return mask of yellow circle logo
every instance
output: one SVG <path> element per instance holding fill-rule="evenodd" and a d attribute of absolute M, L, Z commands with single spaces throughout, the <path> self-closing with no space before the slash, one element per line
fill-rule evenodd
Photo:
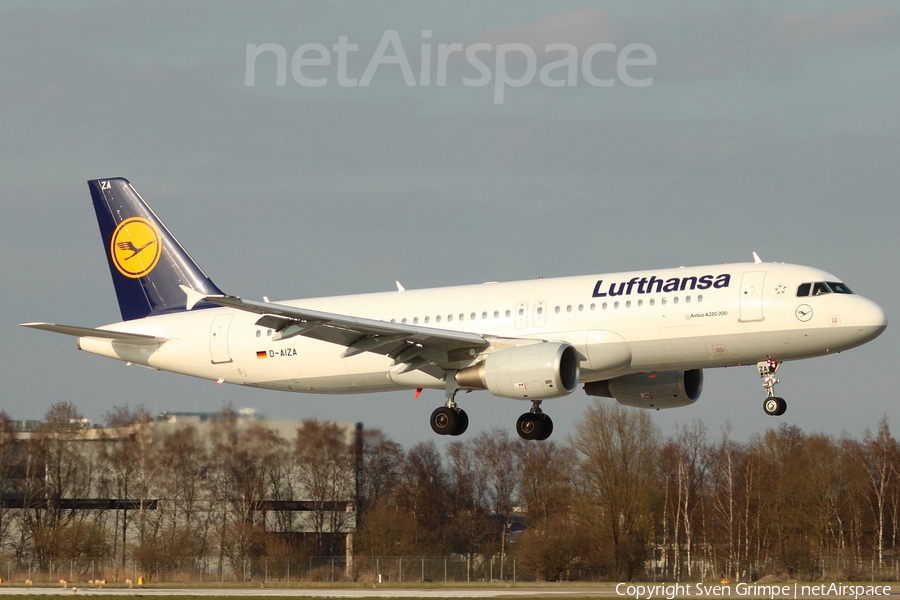
<path fill-rule="evenodd" d="M 140 278 L 150 273 L 158 263 L 162 250 L 161 238 L 157 229 L 149 220 L 138 217 L 134 217 L 121 222 L 112 235 L 110 253 L 113 263 L 121 274 L 130 278 Z"/>

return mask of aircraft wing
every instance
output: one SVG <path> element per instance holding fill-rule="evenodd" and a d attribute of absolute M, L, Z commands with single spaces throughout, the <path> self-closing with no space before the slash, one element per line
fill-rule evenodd
<path fill-rule="evenodd" d="M 298 335 L 329 342 L 347 347 L 342 356 L 347 357 L 363 352 L 372 352 L 391 357 L 396 364 L 407 364 L 407 370 L 418 369 L 428 363 L 442 364 L 471 359 L 474 354 L 470 350 L 480 351 L 490 345 L 490 341 L 475 333 L 441 329 L 388 322 L 294 307 L 275 303 L 251 301 L 232 296 L 204 296 L 202 301 L 262 315 L 255 324 L 276 330 L 273 340 L 282 340 Z"/>
<path fill-rule="evenodd" d="M 147 344 L 158 344 L 166 341 L 169 339 L 150 335 L 82 327 L 49 323 L 38 322 L 21 324 L 21 326 L 36 329 L 78 337 L 90 337 L 114 340 L 138 345 Z"/>

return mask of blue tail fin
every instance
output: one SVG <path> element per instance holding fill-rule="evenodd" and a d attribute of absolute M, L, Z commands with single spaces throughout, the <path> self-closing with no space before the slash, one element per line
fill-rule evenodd
<path fill-rule="evenodd" d="M 131 320 L 169 312 L 186 310 L 186 294 L 179 286 L 186 286 L 206 295 L 222 295 L 221 291 L 203 272 L 149 207 L 130 183 L 122 178 L 89 180 L 88 182 L 123 320 Z M 203 303 L 195 308 L 203 308 Z"/>

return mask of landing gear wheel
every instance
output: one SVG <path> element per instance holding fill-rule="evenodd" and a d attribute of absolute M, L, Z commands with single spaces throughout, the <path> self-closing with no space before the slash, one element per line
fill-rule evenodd
<path fill-rule="evenodd" d="M 764 402 L 763 407 L 765 413 L 771 416 L 779 416 L 785 414 L 787 406 L 784 398 L 772 396 L 767 398 Z"/>
<path fill-rule="evenodd" d="M 533 413 L 524 413 L 517 419 L 516 428 L 517 433 L 522 439 L 529 440 L 535 440 L 542 432 L 542 415 Z"/>
<path fill-rule="evenodd" d="M 547 416 L 542 413 L 533 413 L 529 412 L 521 415 L 518 419 L 516 425 L 516 431 L 521 438 L 527 440 L 545 440 L 551 435 L 553 428 L 552 420 Z"/>
<path fill-rule="evenodd" d="M 434 410 L 430 418 L 431 427 L 434 432 L 440 435 L 445 435 L 452 434 L 456 429 L 459 423 L 459 417 L 457 411 L 449 407 L 443 406 Z"/>
<path fill-rule="evenodd" d="M 467 429 L 469 422 L 468 416 L 464 410 L 458 409 L 457 417 L 458 419 L 456 426 L 450 434 L 452 436 L 459 436 L 463 434 Z"/>
<path fill-rule="evenodd" d="M 549 416 L 544 414 L 545 415 L 541 415 L 543 418 L 543 429 L 540 436 L 536 438 L 539 441 L 543 441 L 549 438 L 552 433 L 553 429 L 553 424 L 552 420 Z"/>

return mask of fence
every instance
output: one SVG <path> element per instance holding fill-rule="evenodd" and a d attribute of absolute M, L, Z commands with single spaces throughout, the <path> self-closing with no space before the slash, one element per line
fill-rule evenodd
<path fill-rule="evenodd" d="M 12 583 L 57 584 L 61 579 L 74 584 L 104 580 L 111 583 L 137 582 L 142 577 L 146 583 L 205 584 L 228 583 L 294 583 L 369 582 L 395 584 L 412 583 L 447 583 L 533 582 L 539 579 L 534 569 L 514 556 L 484 555 L 470 556 L 448 555 L 442 556 L 359 557 L 311 557 L 303 558 L 269 557 L 251 557 L 236 561 L 220 556 L 149 562 L 128 559 L 125 564 L 107 559 L 91 559 L 52 561 L 43 566 L 32 563 L 23 564 L 12 558 L 0 558 L 0 578 Z M 890 556 L 879 565 L 875 560 L 818 559 L 803 568 L 788 569 L 762 565 L 756 570 L 740 574 L 739 579 L 753 581 L 764 575 L 776 575 L 805 580 L 836 581 L 843 580 L 900 581 L 900 562 Z M 729 573 L 729 565 L 692 560 L 691 572 L 684 569 L 674 570 L 652 561 L 647 562 L 641 579 L 660 581 L 716 581 Z M 567 581 L 602 581 L 608 579 L 598 566 L 580 562 L 564 572 L 560 579 Z"/>
<path fill-rule="evenodd" d="M 312 557 L 301 559 L 257 557 L 234 561 L 221 557 L 204 557 L 200 560 L 168 560 L 146 564 L 130 559 L 124 564 L 106 559 L 91 559 L 52 561 L 43 566 L 30 563 L 24 565 L 12 558 L 0 563 L 0 576 L 13 583 L 29 580 L 35 583 L 82 582 L 106 581 L 113 582 L 138 581 L 142 576 L 147 583 L 236 583 L 240 582 L 293 583 L 366 581 L 386 583 L 473 582 L 518 581 L 522 575 L 515 557 L 484 556 L 466 557 L 454 555 L 438 557 L 359 557 L 348 559 L 344 557 Z"/>

